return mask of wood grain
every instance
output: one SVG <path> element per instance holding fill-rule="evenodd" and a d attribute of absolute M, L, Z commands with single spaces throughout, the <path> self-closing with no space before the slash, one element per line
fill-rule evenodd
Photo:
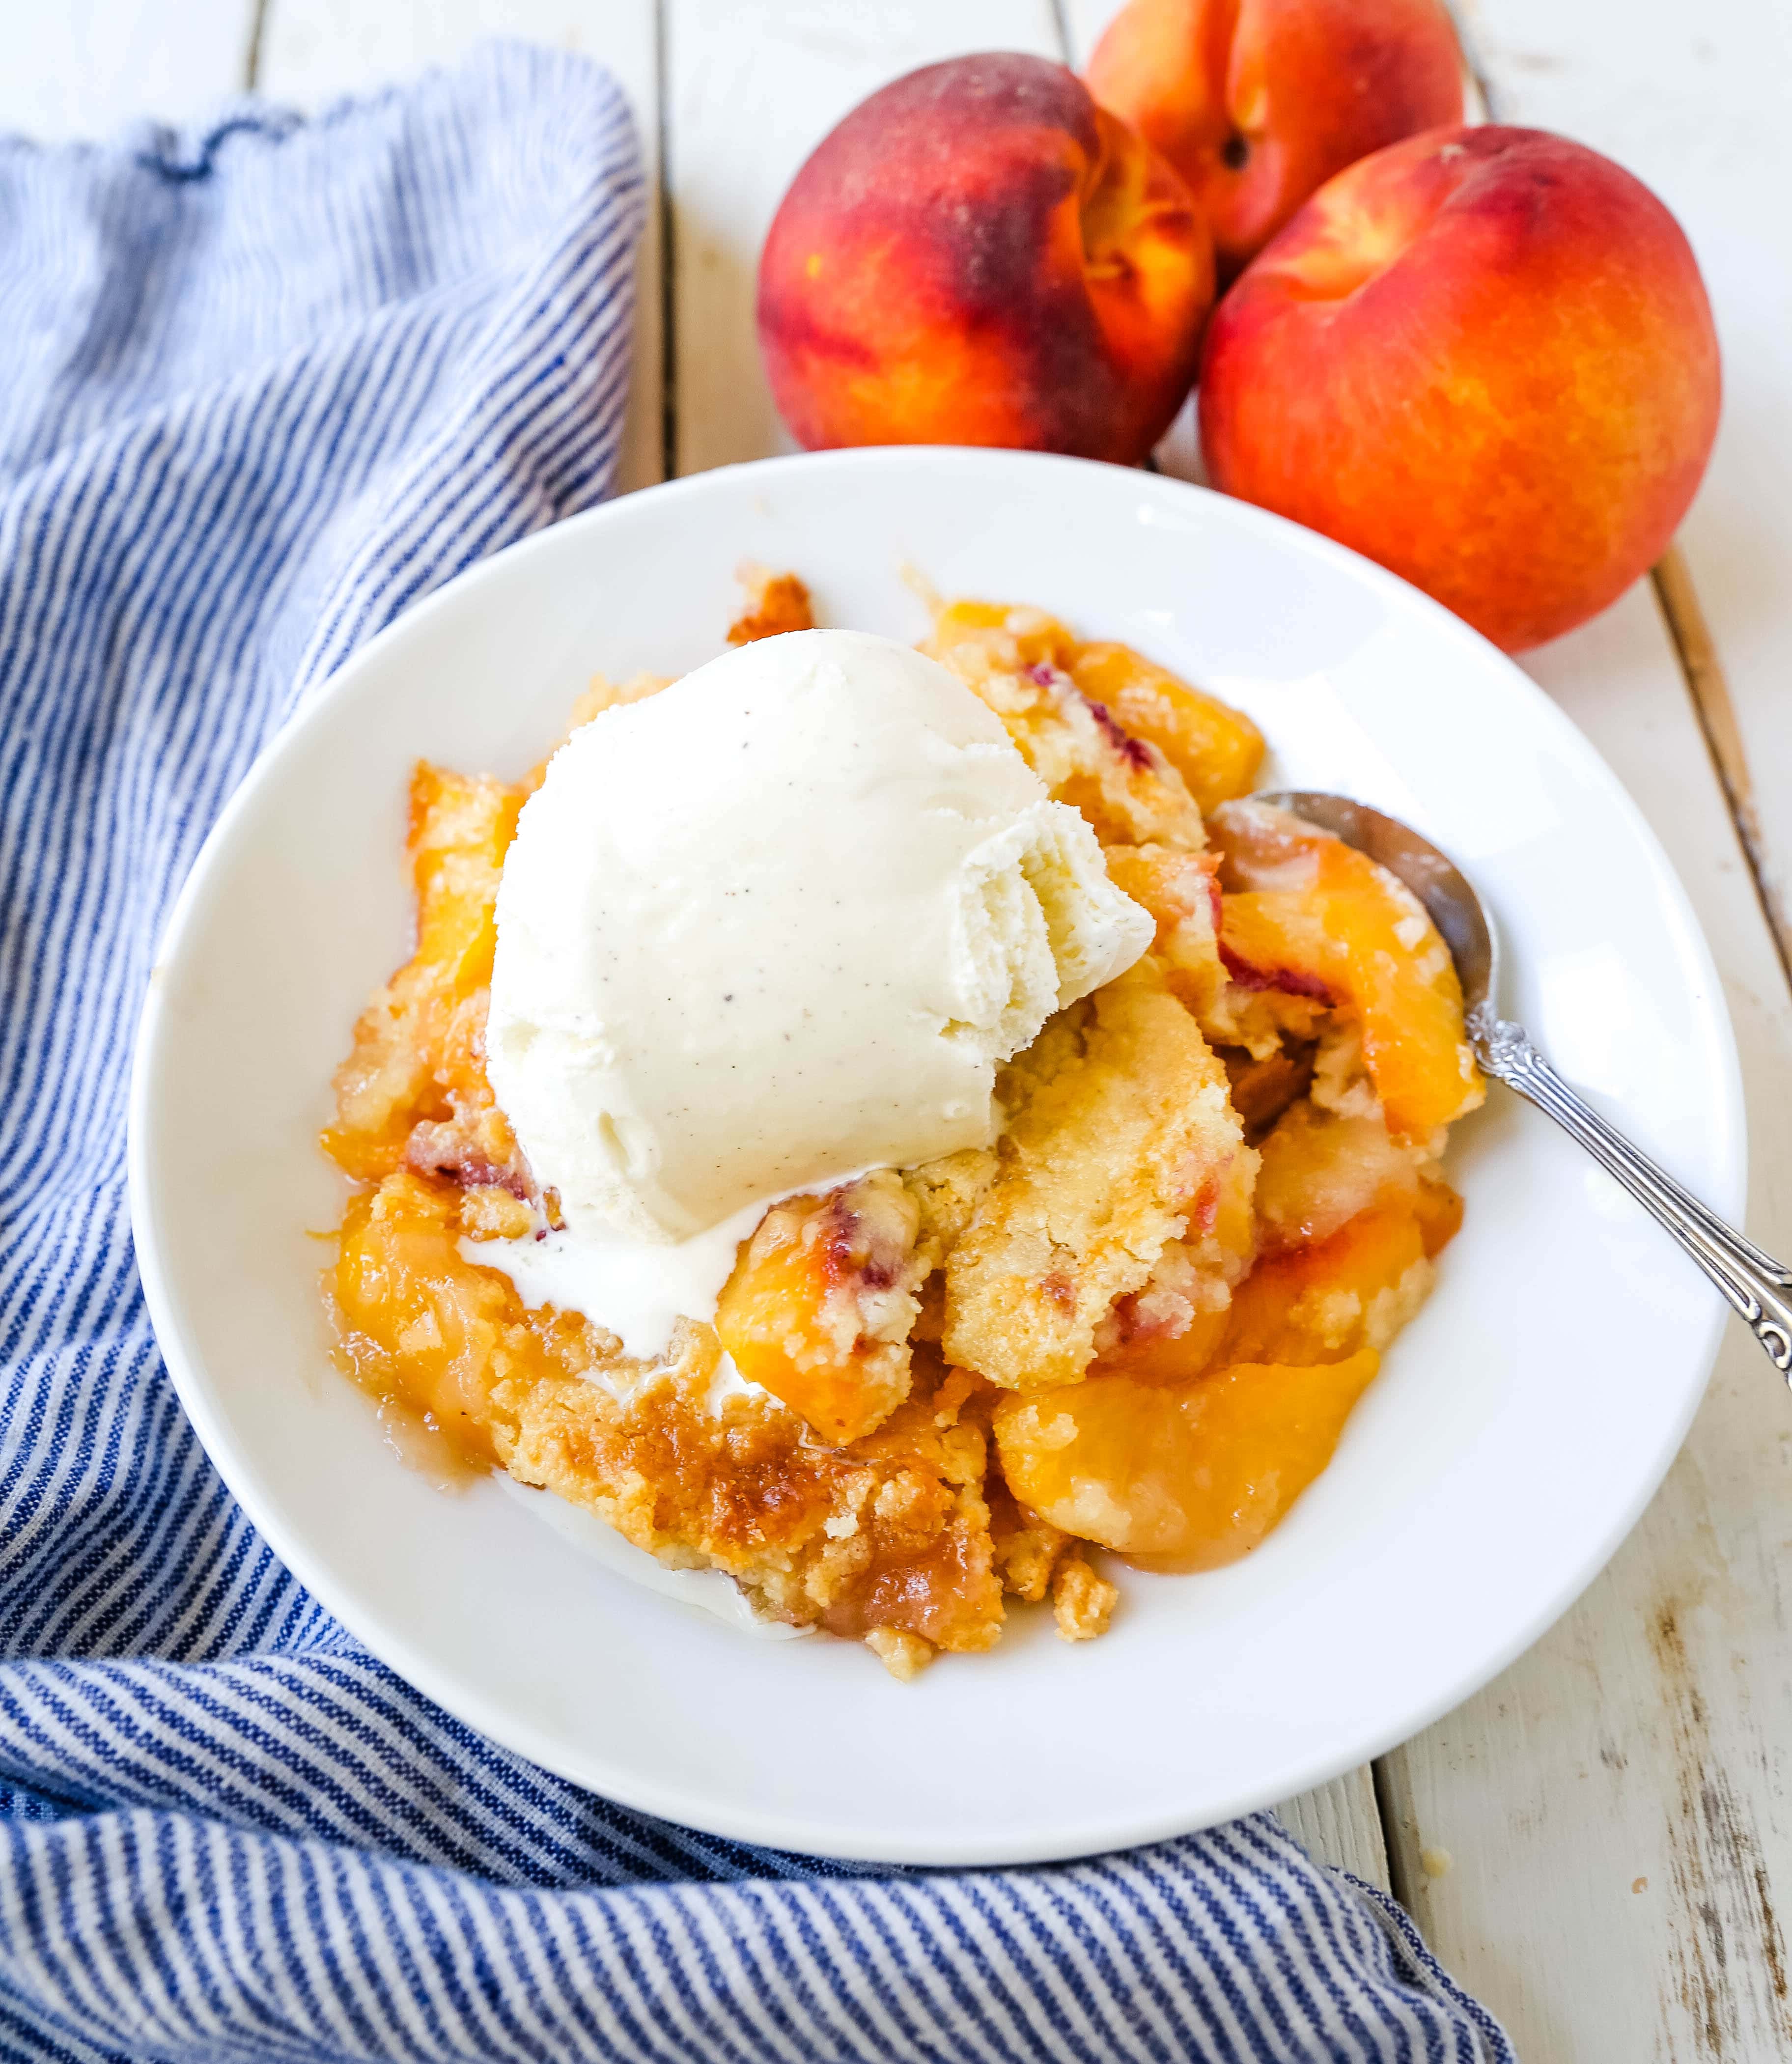
<path fill-rule="evenodd" d="M 6 10 L 6 62 L 0 68 L 0 129 L 18 131 L 43 142 L 103 137 L 143 117 L 181 123 L 202 118 L 248 85 L 258 0 L 51 0 L 51 4 L 14 5 Z"/>
<path fill-rule="evenodd" d="M 664 212 L 661 204 L 657 9 L 653 0 L 266 0 L 258 84 L 270 97 L 312 109 L 411 75 L 430 64 L 452 62 L 484 38 L 512 36 L 581 52 L 607 65 L 630 102 L 642 148 L 650 208 L 636 267 L 637 323 L 629 408 L 619 469 L 619 490 L 627 490 L 662 478 L 664 458 L 662 308 Z"/>

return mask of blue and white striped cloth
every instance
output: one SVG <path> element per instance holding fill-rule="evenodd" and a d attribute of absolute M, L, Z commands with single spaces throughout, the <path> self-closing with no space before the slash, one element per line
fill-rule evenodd
<path fill-rule="evenodd" d="M 103 150 L 0 148 L 0 2054 L 10 2059 L 615 2060 L 615 2064 L 965 2064 L 1192 2059 L 1504 2060 L 1505 2038 L 1437 1969 L 1401 1914 L 1362 1885 L 1313 1865 L 1272 1818 L 1063 1869 L 950 1875 L 843 1866 L 751 1850 L 644 1819 L 548 1776 L 457 1725 L 361 1649 L 310 1600 L 236 1510 L 186 1424 L 160 1364 L 135 1281 L 123 1188 L 127 1049 L 159 923 L 221 803 L 285 714 L 361 639 L 469 562 L 599 498 L 612 478 L 624 397 L 641 179 L 627 114 L 611 83 L 582 61 L 507 46 L 406 91 L 305 123 L 248 105 L 202 136 L 148 131 Z"/>

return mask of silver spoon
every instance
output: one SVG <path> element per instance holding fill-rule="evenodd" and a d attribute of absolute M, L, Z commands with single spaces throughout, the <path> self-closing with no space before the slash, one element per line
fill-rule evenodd
<path fill-rule="evenodd" d="M 1467 1031 L 1479 1066 L 1553 1119 L 1663 1225 L 1721 1292 L 1783 1375 L 1792 1368 L 1792 1272 L 1744 1238 L 1588 1106 L 1539 1051 L 1522 1026 L 1497 1016 L 1498 945 L 1493 924 L 1470 884 L 1445 855 L 1403 823 L 1339 795 L 1281 791 L 1252 799 L 1290 812 L 1362 852 L 1402 881 L 1423 903 L 1452 953 L 1463 993 Z"/>

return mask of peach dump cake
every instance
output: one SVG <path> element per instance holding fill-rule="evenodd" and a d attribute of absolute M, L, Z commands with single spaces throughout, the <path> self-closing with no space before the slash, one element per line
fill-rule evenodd
<path fill-rule="evenodd" d="M 801 583 L 762 577 L 724 655 L 680 680 L 594 684 L 558 753 L 519 784 L 419 765 L 409 803 L 417 946 L 359 1020 L 324 1145 L 355 1183 L 327 1282 L 344 1366 L 402 1422 L 427 1427 L 462 1459 L 581 1506 L 670 1567 L 724 1572 L 763 1621 L 865 1640 L 895 1675 L 998 1641 L 1008 1599 L 1047 1600 L 1072 1641 L 1103 1633 L 1119 1594 L 1092 1549 L 1155 1570 L 1212 1568 L 1256 1547 L 1326 1463 L 1388 1342 L 1420 1304 L 1462 1210 L 1437 1168 L 1449 1123 L 1481 1101 L 1450 956 L 1410 892 L 1353 849 L 1248 799 L 1263 746 L 1249 720 L 1119 643 L 1085 642 L 1039 610 L 963 601 L 940 609 L 922 647 L 814 627 Z"/>

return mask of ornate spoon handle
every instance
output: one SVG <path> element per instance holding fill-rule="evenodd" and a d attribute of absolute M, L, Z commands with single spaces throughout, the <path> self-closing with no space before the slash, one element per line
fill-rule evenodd
<path fill-rule="evenodd" d="M 1484 1002 L 1470 1014 L 1467 1028 L 1482 1067 L 1544 1111 L 1582 1146 L 1669 1232 L 1746 1322 L 1774 1364 L 1792 1385 L 1792 1272 L 1740 1235 L 1588 1107 L 1540 1053 L 1520 1025 L 1498 1018 Z"/>

